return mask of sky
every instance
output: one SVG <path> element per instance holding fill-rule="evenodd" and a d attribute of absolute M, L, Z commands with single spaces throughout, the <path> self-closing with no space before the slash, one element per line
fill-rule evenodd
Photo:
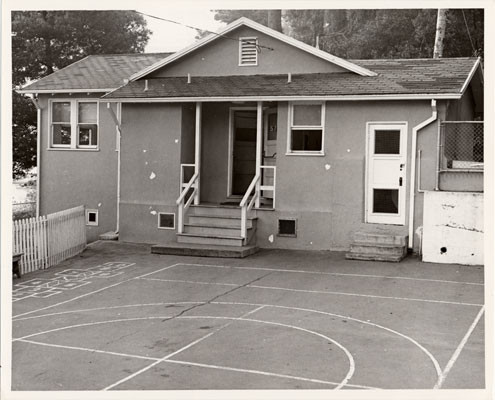
<path fill-rule="evenodd" d="M 195 30 L 171 23 L 148 17 L 145 17 L 148 23 L 148 27 L 153 33 L 145 50 L 147 53 L 156 52 L 171 52 L 179 50 L 195 42 L 197 33 Z M 214 20 L 215 13 L 206 6 L 196 4 L 194 8 L 188 7 L 189 8 L 170 7 L 148 6 L 138 7 L 136 10 L 143 13 L 175 21 L 206 30 L 215 32 L 226 24 Z"/>

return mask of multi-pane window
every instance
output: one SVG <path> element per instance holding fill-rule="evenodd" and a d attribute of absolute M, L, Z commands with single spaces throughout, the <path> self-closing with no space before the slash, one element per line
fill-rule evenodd
<path fill-rule="evenodd" d="M 288 142 L 288 153 L 308 153 L 323 154 L 324 109 L 324 104 L 318 103 L 314 104 L 301 103 L 301 104 L 291 104 L 289 139 Z"/>
<path fill-rule="evenodd" d="M 51 147 L 58 148 L 82 149 L 87 148 L 97 148 L 98 144 L 98 103 L 94 101 L 63 100 L 65 101 L 55 101 L 51 102 Z"/>

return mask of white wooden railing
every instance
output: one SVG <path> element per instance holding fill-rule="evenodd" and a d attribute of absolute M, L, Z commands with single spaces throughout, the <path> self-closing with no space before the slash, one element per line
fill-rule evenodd
<path fill-rule="evenodd" d="M 247 213 L 251 210 L 257 199 L 259 199 L 260 194 L 260 190 L 255 190 L 259 186 L 258 183 L 260 180 L 261 176 L 258 172 L 255 176 L 251 182 L 240 204 L 241 210 L 241 238 L 246 240 L 247 234 Z M 254 193 L 252 196 L 250 201 L 248 202 L 250 196 L 254 189 Z"/>
<path fill-rule="evenodd" d="M 263 165 L 259 168 L 266 170 L 272 169 L 273 171 L 273 182 L 270 186 L 265 182 L 261 185 L 260 189 L 262 192 L 265 191 L 272 191 L 272 192 L 273 198 L 272 196 L 273 203 L 272 207 L 275 208 L 276 194 L 275 188 L 276 186 L 276 166 L 269 166 L 267 165 L 263 166 Z M 265 180 L 266 182 L 267 178 L 265 175 Z"/>
<path fill-rule="evenodd" d="M 85 211 L 84 206 L 80 206 L 74 208 L 51 214 L 34 218 L 22 219 L 13 222 L 13 254 L 23 254 L 20 260 L 20 270 L 21 274 L 35 271 L 41 269 L 46 269 L 80 253 L 85 249 L 86 245 Z"/>
<path fill-rule="evenodd" d="M 181 164 L 180 181 L 181 192 L 179 197 L 176 201 L 178 208 L 178 233 L 183 233 L 184 225 L 184 216 L 195 197 L 198 191 L 199 183 L 199 172 L 194 173 L 188 183 L 183 182 L 184 172 L 184 167 L 194 166 L 194 164 Z M 192 187 L 193 190 L 188 199 L 186 201 L 186 196 Z"/>

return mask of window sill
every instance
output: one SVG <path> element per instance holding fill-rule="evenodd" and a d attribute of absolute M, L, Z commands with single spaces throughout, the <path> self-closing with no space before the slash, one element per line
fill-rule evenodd
<path fill-rule="evenodd" d="M 286 152 L 285 155 L 288 156 L 302 156 L 323 157 L 326 155 L 322 152 Z"/>
<path fill-rule="evenodd" d="M 73 148 L 55 147 L 50 147 L 45 150 L 50 151 L 71 151 L 90 152 L 98 152 L 101 150 L 98 148 Z"/>
<path fill-rule="evenodd" d="M 465 173 L 482 173 L 484 172 L 484 168 L 470 168 L 472 169 L 466 168 L 454 168 L 450 169 L 447 169 L 441 170 L 438 172 L 443 173 L 460 173 L 458 172 Z"/>

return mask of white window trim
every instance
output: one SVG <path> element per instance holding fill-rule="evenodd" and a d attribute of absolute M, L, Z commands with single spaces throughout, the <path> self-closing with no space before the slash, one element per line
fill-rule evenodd
<path fill-rule="evenodd" d="M 286 155 L 314 156 L 324 156 L 325 142 L 325 120 L 326 102 L 308 102 L 289 102 L 288 109 L 288 119 L 287 144 Z M 322 141 L 321 150 L 317 151 L 297 150 L 292 150 L 292 130 L 294 129 L 293 120 L 293 107 L 296 105 L 321 105 L 321 126 L 315 126 L 313 125 L 309 126 L 297 125 L 295 129 L 298 130 L 321 130 L 322 137 Z"/>
<path fill-rule="evenodd" d="M 58 98 L 49 100 L 49 137 L 48 150 L 82 150 L 89 151 L 87 150 L 95 151 L 99 150 L 100 138 L 100 127 L 99 123 L 100 111 L 100 103 L 98 99 L 76 99 Z M 81 103 L 96 103 L 97 111 L 96 119 L 97 133 L 97 145 L 78 145 L 78 127 L 79 123 L 78 119 L 79 115 L 78 105 Z M 63 103 L 68 101 L 70 104 L 70 109 L 71 141 L 70 145 L 58 144 L 53 144 L 53 103 Z"/>
<path fill-rule="evenodd" d="M 175 213 L 163 212 L 158 212 L 157 217 L 157 227 L 158 229 L 167 230 L 175 230 L 176 224 L 176 218 Z M 172 215 L 173 217 L 173 226 L 171 227 L 161 227 L 160 224 L 160 215 L 164 215 L 162 214 L 168 215 Z"/>
<path fill-rule="evenodd" d="M 86 209 L 86 225 L 89 226 L 98 226 L 98 219 L 99 221 L 98 215 L 98 211 L 100 210 L 94 209 Z M 90 213 L 94 213 L 96 217 L 96 218 L 95 222 L 90 222 L 89 219 L 89 215 Z"/>
<path fill-rule="evenodd" d="M 241 67 L 253 67 L 258 66 L 258 50 L 257 52 L 258 38 L 256 37 L 240 37 L 239 40 L 239 55 L 238 59 L 239 63 L 238 65 Z M 242 47 L 243 41 L 254 41 L 256 44 L 256 62 L 253 64 L 243 64 L 242 61 Z"/>

